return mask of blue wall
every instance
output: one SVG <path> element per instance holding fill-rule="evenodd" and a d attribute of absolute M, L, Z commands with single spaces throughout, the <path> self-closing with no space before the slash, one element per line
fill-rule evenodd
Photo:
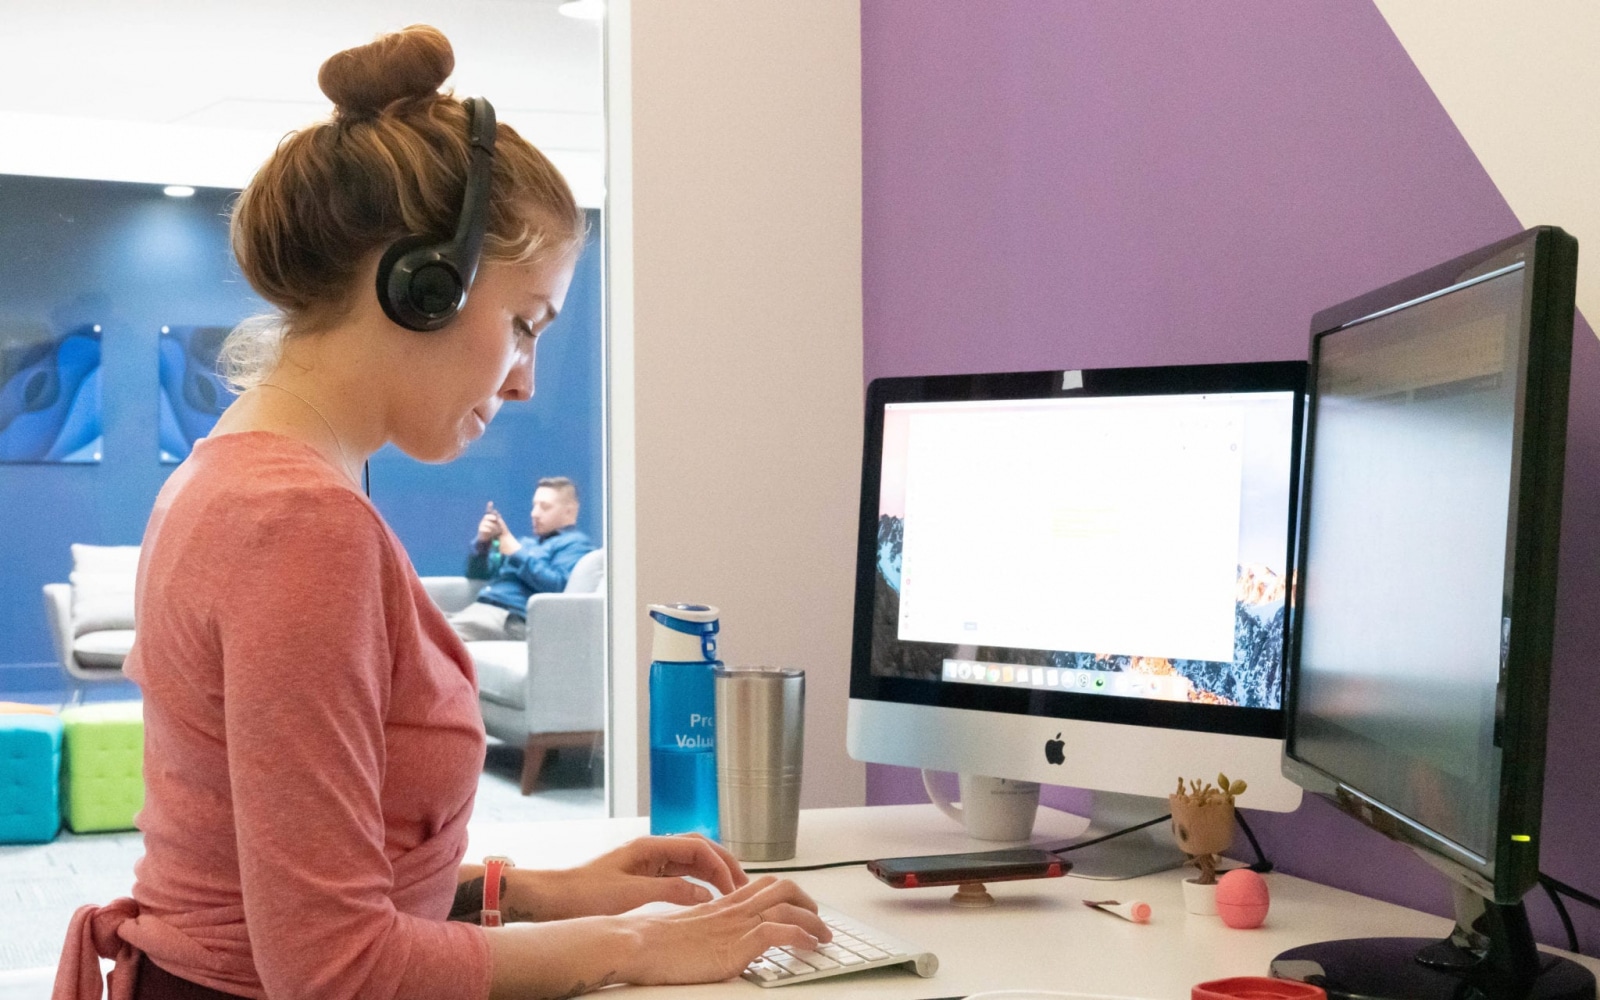
<path fill-rule="evenodd" d="M 229 325 L 266 308 L 237 271 L 227 244 L 227 208 L 235 192 L 203 188 L 191 199 L 168 198 L 154 185 L 0 175 L 0 322 L 43 323 L 58 333 L 85 322 L 102 324 L 104 459 L 93 466 L 0 464 L 0 693 L 41 673 L 4 668 L 54 663 L 40 589 L 45 582 L 65 581 L 71 568 L 70 543 L 138 544 L 157 492 L 174 467 L 159 463 L 157 350 L 162 324 Z M 447 467 L 427 467 L 387 448 L 372 459 L 373 498 L 407 546 L 420 573 L 459 573 L 463 550 L 486 500 L 493 500 L 518 528 L 523 526 L 536 477 L 561 474 L 577 479 L 586 501 L 581 523 L 598 540 L 601 521 L 600 253 L 595 234 L 575 277 L 563 315 L 540 340 L 537 395 L 531 403 L 507 405 L 484 438 L 464 458 Z M 601 231 L 596 213 L 590 231 Z"/>
<path fill-rule="evenodd" d="M 188 199 L 166 198 L 160 186 L 0 175 L 0 321 L 42 322 L 58 333 L 82 323 L 102 324 L 103 461 L 92 465 L 0 465 L 0 664 L 55 662 L 43 615 L 42 584 L 68 579 L 71 543 L 137 544 L 154 499 L 172 467 L 159 463 L 157 347 L 162 324 L 230 324 L 264 308 L 237 271 L 227 247 L 225 213 L 233 192 L 209 188 Z"/>

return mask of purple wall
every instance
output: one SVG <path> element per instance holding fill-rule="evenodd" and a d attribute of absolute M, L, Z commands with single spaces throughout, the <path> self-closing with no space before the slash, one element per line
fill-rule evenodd
<path fill-rule="evenodd" d="M 1305 358 L 1312 312 L 1523 228 L 1371 3 L 1254 0 L 1218 7 L 1151 0 L 1063 4 L 1011 0 L 932 7 L 917 0 L 862 0 L 865 376 Z M 1600 344 L 1580 317 L 1575 354 L 1543 853 L 1545 871 L 1600 894 L 1600 794 L 1600 678 L 1590 657 L 1600 644 Z M 1251 814 L 1268 854 L 1289 873 L 1438 912 L 1448 908 L 1446 883 L 1415 857 L 1316 800 L 1290 815 Z M 922 800 L 914 771 L 869 767 L 868 802 Z M 1539 897 L 1529 903 L 1544 940 L 1559 941 L 1549 904 Z M 1600 918 L 1577 911 L 1586 951 L 1600 952 Z"/>

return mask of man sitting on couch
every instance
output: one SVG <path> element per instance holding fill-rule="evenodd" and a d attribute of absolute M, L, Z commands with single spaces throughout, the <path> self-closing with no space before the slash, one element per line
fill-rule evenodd
<path fill-rule="evenodd" d="M 518 538 L 510 531 L 491 501 L 481 521 L 465 573 L 469 578 L 489 580 L 472 605 L 448 617 L 451 624 L 463 641 L 502 639 L 526 640 L 526 606 L 532 593 L 562 592 L 578 559 L 596 548 L 587 535 L 576 527 L 579 507 L 576 485 L 564 476 L 540 479 L 534 494 L 531 514 L 534 536 Z"/>

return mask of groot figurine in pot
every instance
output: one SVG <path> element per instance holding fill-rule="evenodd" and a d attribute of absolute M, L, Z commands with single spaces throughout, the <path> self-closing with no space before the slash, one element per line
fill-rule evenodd
<path fill-rule="evenodd" d="M 1244 792 L 1247 786 L 1243 780 L 1230 781 L 1225 775 L 1219 775 L 1216 786 L 1190 779 L 1186 792 L 1184 779 L 1179 778 L 1176 792 L 1169 796 L 1172 828 L 1178 846 L 1190 857 L 1190 861 L 1199 871 L 1198 885 L 1213 885 L 1216 881 L 1219 855 L 1232 844 L 1235 816 L 1235 797 Z"/>

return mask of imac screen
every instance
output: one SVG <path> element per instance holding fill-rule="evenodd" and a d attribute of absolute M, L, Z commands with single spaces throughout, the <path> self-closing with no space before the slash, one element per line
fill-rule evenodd
<path fill-rule="evenodd" d="M 1277 735 L 1280 716 L 1298 392 L 1287 390 L 888 403 L 883 408 L 871 651 L 872 676 L 930 681 L 948 689 L 941 704 L 981 688 L 1021 690 L 1031 696 L 1024 711 L 1150 724 L 1173 724 L 1177 715 L 1147 711 L 1162 702 L 1256 710 L 1261 735 Z"/>

